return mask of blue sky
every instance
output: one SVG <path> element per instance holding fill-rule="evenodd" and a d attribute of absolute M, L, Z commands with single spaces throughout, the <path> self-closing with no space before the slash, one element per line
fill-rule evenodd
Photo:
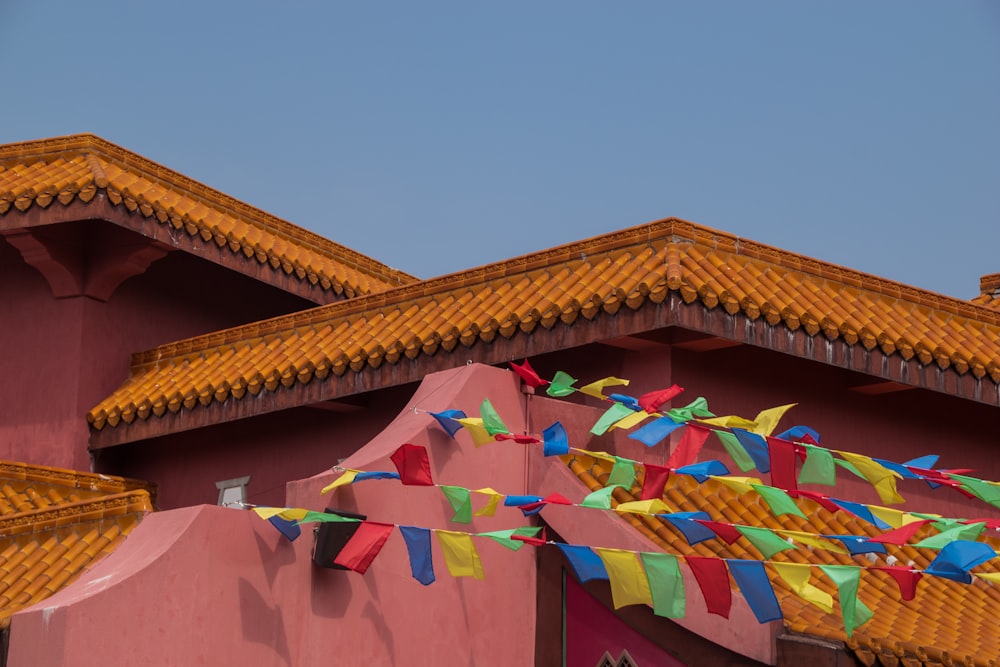
<path fill-rule="evenodd" d="M 0 3 L 0 143 L 87 131 L 101 136 L 256 206 L 424 278 L 671 216 L 681 217 L 738 235 L 949 295 L 967 298 L 977 295 L 979 275 L 1000 271 L 1000 3 L 984 1 L 786 2 L 370 2 L 220 3 L 30 2 L 17 0 Z"/>

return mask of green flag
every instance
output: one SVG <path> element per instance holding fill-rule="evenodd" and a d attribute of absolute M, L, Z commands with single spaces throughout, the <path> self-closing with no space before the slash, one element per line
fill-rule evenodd
<path fill-rule="evenodd" d="M 481 403 L 480 416 L 483 421 L 483 425 L 489 435 L 493 436 L 497 434 L 509 434 L 509 431 L 487 398 Z"/>
<path fill-rule="evenodd" d="M 708 410 L 707 398 L 702 397 L 698 397 L 686 406 L 669 410 L 667 414 L 673 421 L 680 423 L 689 421 L 697 417 L 714 417 L 715 415 Z"/>
<path fill-rule="evenodd" d="M 460 523 L 470 523 L 472 519 L 472 505 L 469 489 L 463 487 L 442 485 L 438 488 L 443 492 L 452 508 L 456 511 L 451 520 Z"/>
<path fill-rule="evenodd" d="M 639 555 L 645 570 L 653 601 L 653 610 L 655 615 L 670 618 L 681 618 L 685 616 L 685 594 L 684 583 L 676 556 L 664 553 L 647 553 L 641 552 Z"/>
<path fill-rule="evenodd" d="M 542 527 L 528 526 L 523 526 L 518 528 L 478 533 L 477 536 L 489 538 L 501 545 L 509 549 L 516 551 L 525 545 L 524 541 L 512 539 L 513 535 L 532 537 L 538 534 Z"/>
<path fill-rule="evenodd" d="M 566 373 L 562 371 L 557 371 L 546 390 L 547 395 L 555 397 L 562 397 L 570 395 L 577 391 L 573 386 L 577 380 Z"/>
<path fill-rule="evenodd" d="M 761 552 L 765 559 L 769 559 L 776 553 L 794 548 L 792 545 L 768 529 L 758 527 L 735 525 L 736 530 L 745 537 Z"/>
<path fill-rule="evenodd" d="M 594 435 L 603 435 L 615 423 L 635 413 L 632 409 L 622 403 L 615 402 L 602 415 L 592 428 L 590 432 Z"/>
<path fill-rule="evenodd" d="M 806 459 L 801 468 L 798 479 L 798 484 L 819 484 L 831 486 L 836 485 L 836 465 L 832 452 L 824 448 L 811 445 L 803 444 L 806 449 Z"/>
<path fill-rule="evenodd" d="M 790 514 L 798 516 L 804 519 L 809 519 L 801 510 L 790 496 L 783 490 L 773 487 L 755 484 L 749 485 L 762 496 L 775 516 Z"/>
<path fill-rule="evenodd" d="M 617 458 L 605 486 L 622 486 L 630 491 L 635 482 L 635 470 L 634 463 L 628 460 Z"/>
<path fill-rule="evenodd" d="M 729 455 L 742 472 L 747 472 L 755 468 L 754 462 L 736 436 L 729 432 L 719 430 L 715 430 L 714 432 Z"/>
<path fill-rule="evenodd" d="M 942 549 L 948 544 L 956 540 L 976 541 L 985 528 L 985 521 L 971 524 L 958 524 L 938 534 L 927 538 L 913 545 L 915 547 L 933 549 Z"/>
<path fill-rule="evenodd" d="M 859 566 L 841 565 L 820 565 L 821 570 L 837 585 L 843 621 L 848 637 L 852 636 L 854 629 L 862 625 L 872 618 L 873 613 L 857 596 L 860 578 L 860 570 Z"/>
<path fill-rule="evenodd" d="M 582 500 L 581 505 L 587 507 L 605 509 L 611 509 L 611 496 L 613 491 L 620 486 L 617 484 L 605 487 L 589 494 Z"/>

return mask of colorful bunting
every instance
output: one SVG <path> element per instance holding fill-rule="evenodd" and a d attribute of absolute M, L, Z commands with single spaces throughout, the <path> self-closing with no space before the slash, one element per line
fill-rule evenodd
<path fill-rule="evenodd" d="M 902 478 L 900 474 L 881 465 L 868 456 L 846 452 L 840 452 L 840 455 L 848 461 L 874 486 L 876 491 L 885 504 L 903 504 L 906 500 L 900 496 L 896 488 L 896 480 Z"/>

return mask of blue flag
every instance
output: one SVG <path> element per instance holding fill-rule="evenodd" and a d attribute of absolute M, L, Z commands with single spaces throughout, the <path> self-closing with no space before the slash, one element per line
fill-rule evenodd
<path fill-rule="evenodd" d="M 606 569 L 600 557 L 591 550 L 589 546 L 558 543 L 558 546 L 573 568 L 579 582 L 584 583 L 591 580 L 609 580 Z"/>
<path fill-rule="evenodd" d="M 290 541 L 293 541 L 299 537 L 301 533 L 301 529 L 299 525 L 296 521 L 283 519 L 279 516 L 272 516 L 267 520 Z"/>
<path fill-rule="evenodd" d="M 405 541 L 408 552 L 412 576 L 423 585 L 429 585 L 435 581 L 432 558 L 430 529 L 410 526 L 400 526 L 400 531 Z"/>
<path fill-rule="evenodd" d="M 680 512 L 668 514 L 659 514 L 655 516 L 666 520 L 680 532 L 691 546 L 716 537 L 715 533 L 707 527 L 699 523 L 695 519 L 708 521 L 712 518 L 704 511 L 696 512 Z"/>
<path fill-rule="evenodd" d="M 980 542 L 964 540 L 955 540 L 944 547 L 926 569 L 925 573 L 969 584 L 972 580 L 969 570 L 995 557 L 996 553 L 989 545 Z"/>
<path fill-rule="evenodd" d="M 453 439 L 455 434 L 463 425 L 455 420 L 457 418 L 465 418 L 468 416 L 461 410 L 450 409 L 438 413 L 430 412 L 429 413 Z"/>
<path fill-rule="evenodd" d="M 661 417 L 630 433 L 628 438 L 637 440 L 650 447 L 654 446 L 670 435 L 671 432 L 683 426 L 683 424 L 674 421 L 668 417 Z"/>
<path fill-rule="evenodd" d="M 758 434 L 754 433 L 738 428 L 732 428 L 731 430 L 753 461 L 758 471 L 762 473 L 766 473 L 770 472 L 770 455 L 766 440 Z"/>
<path fill-rule="evenodd" d="M 561 455 L 566 454 L 570 451 L 567 434 L 561 422 L 557 421 L 542 431 L 544 445 L 543 451 L 544 456 Z"/>
<path fill-rule="evenodd" d="M 755 560 L 748 560 L 726 559 L 730 572 L 759 623 L 781 620 L 783 616 L 779 604 L 765 570 L 763 562 Z"/>

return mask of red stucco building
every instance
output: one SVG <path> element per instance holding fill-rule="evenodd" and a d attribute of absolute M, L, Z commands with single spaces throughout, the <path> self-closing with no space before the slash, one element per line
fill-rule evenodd
<path fill-rule="evenodd" d="M 706 396 L 713 413 L 753 419 L 763 409 L 796 403 L 781 425 L 805 424 L 822 434 L 822 447 L 899 463 L 939 453 L 938 470 L 973 468 L 976 480 L 1000 480 L 1000 465 L 991 450 L 1000 392 L 1000 276 L 985 276 L 975 300 L 952 299 L 672 218 L 430 280 L 420 280 L 276 218 L 96 137 L 83 135 L 0 147 L 0 352 L 9 382 L 2 384 L 0 538 L 0 591 L 8 665 L 173 664 L 312 665 L 342 657 L 373 664 L 706 665 L 992 664 L 1000 648 L 991 618 L 1000 607 L 995 559 L 971 567 L 972 584 L 926 574 L 908 601 L 884 567 L 930 568 L 938 551 L 913 545 L 955 524 L 925 522 L 909 542 L 864 555 L 830 547 L 829 535 L 877 537 L 931 512 L 946 518 L 996 518 L 996 509 L 950 477 L 932 488 L 926 477 L 898 479 L 907 514 L 889 508 L 868 479 L 840 470 L 835 488 L 804 484 L 791 500 L 802 514 L 777 513 L 762 495 L 736 482 L 671 473 L 659 496 L 669 510 L 633 513 L 614 509 L 639 499 L 651 467 L 719 459 L 739 478 L 720 436 L 687 460 L 685 434 L 759 424 L 695 420 L 649 447 L 629 437 L 630 428 L 592 432 L 620 386 L 553 397 L 524 383 L 508 366 L 527 357 L 544 380 L 563 370 L 587 382 L 623 377 L 635 396 L 677 384 L 686 389 L 660 412 Z M 221 481 L 245 477 L 248 506 L 354 512 L 394 529 L 365 574 L 315 566 L 312 524 L 292 543 L 254 512 L 216 506 Z M 555 543 L 678 556 L 686 591 L 684 616 L 667 619 L 646 603 L 614 608 L 609 580 L 578 581 L 580 572 Z M 392 455 L 404 443 L 425 447 L 434 484 L 515 496 L 562 497 L 529 517 L 512 505 L 458 524 L 440 489 L 377 479 L 321 493 L 344 470 L 393 471 Z M 453 576 L 435 543 L 432 586 L 415 581 L 399 525 L 470 534 L 529 526 L 546 529 L 546 544 L 478 544 L 484 578 Z M 732 600 L 727 619 L 711 611 L 690 562 L 764 561 L 782 618 L 760 624 L 736 579 L 717 578 Z M 544 457 L 541 443 L 502 441 L 476 447 L 469 426 L 450 437 L 431 414 L 454 408 L 477 417 L 488 398 L 511 434 L 541 435 L 557 419 L 565 428 L 571 452 Z M 711 525 L 767 529 L 793 547 L 768 556 L 749 538 L 691 540 L 662 514 L 705 512 Z M 846 634 L 838 589 L 818 566 L 859 567 L 859 597 L 873 618 Z M 836 603 L 826 610 L 781 576 L 781 563 L 811 567 L 809 582 Z M 579 505 L 615 480 L 619 461 L 634 462 L 635 478 L 610 491 L 607 510 Z M 878 509 L 875 523 L 828 503 L 823 494 Z M 995 547 L 993 523 L 985 520 L 982 532 L 968 541 Z"/>

